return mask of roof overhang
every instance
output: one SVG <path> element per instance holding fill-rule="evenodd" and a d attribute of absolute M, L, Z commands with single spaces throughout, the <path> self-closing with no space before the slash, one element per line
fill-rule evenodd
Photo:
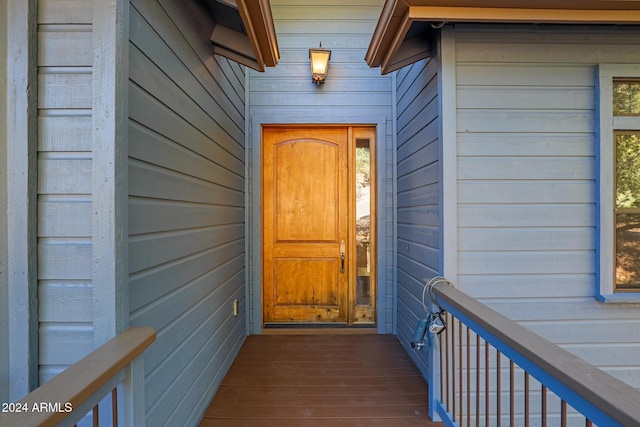
<path fill-rule="evenodd" d="M 215 22 L 210 37 L 214 52 L 258 71 L 264 71 L 266 67 L 274 67 L 279 59 L 279 53 L 276 35 L 269 0 L 206 0 L 207 5 L 213 16 Z"/>
<path fill-rule="evenodd" d="M 386 0 L 365 58 L 370 67 L 381 67 L 381 72 L 385 74 L 417 61 L 431 56 L 438 27 L 445 23 L 467 22 L 482 23 L 525 23 L 572 24 L 640 24 L 640 0 L 449 0 Z"/>

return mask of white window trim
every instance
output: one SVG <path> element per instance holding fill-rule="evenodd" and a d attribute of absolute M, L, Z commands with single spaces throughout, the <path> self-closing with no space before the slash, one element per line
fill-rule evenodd
<path fill-rule="evenodd" d="M 616 292 L 614 280 L 615 264 L 613 226 L 614 220 L 614 196 L 615 172 L 613 167 L 615 159 L 614 131 L 623 130 L 640 130 L 640 117 L 613 117 L 613 78 L 640 78 L 640 64 L 600 64 L 596 70 L 596 118 L 598 122 L 596 137 L 596 186 L 597 190 L 596 213 L 596 234 L 598 243 L 596 247 L 596 297 L 601 301 L 607 303 L 640 303 L 640 292 Z"/>

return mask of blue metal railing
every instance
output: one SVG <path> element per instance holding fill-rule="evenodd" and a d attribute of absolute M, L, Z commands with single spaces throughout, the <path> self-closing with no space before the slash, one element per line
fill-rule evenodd
<path fill-rule="evenodd" d="M 447 326 L 439 335 L 440 397 L 433 402 L 436 411 L 448 426 L 479 426 L 523 425 L 559 425 L 640 426 L 640 392 L 630 386 L 559 347 L 455 288 L 444 278 L 434 278 L 426 284 L 433 303 L 439 308 Z"/>

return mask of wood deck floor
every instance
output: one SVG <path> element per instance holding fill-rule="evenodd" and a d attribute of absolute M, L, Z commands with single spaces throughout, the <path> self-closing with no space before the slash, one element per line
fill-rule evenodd
<path fill-rule="evenodd" d="M 263 335 L 249 336 L 201 421 L 200 427 L 251 426 L 261 427 L 270 426 L 286 427 L 345 426 L 391 426 L 395 427 L 412 426 L 436 427 L 444 424 L 431 422 L 428 416 L 427 384 L 400 344 L 393 335 Z"/>

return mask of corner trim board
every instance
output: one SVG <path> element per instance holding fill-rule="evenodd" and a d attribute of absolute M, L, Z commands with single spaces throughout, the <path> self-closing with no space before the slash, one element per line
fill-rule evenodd
<path fill-rule="evenodd" d="M 94 0 L 93 9 L 93 67 L 92 144 L 93 155 L 92 164 L 93 175 L 92 188 L 92 266 L 94 337 L 94 346 L 100 345 L 127 329 L 129 322 L 128 279 L 128 125 L 129 33 L 129 2 L 125 0 L 109 2 Z"/>
<path fill-rule="evenodd" d="M 37 285 L 37 136 L 37 0 L 8 0 L 7 5 L 7 56 L 12 59 L 7 65 L 7 160 L 7 250 L 9 341 L 9 399 L 14 402 L 38 386 L 38 308 Z"/>

